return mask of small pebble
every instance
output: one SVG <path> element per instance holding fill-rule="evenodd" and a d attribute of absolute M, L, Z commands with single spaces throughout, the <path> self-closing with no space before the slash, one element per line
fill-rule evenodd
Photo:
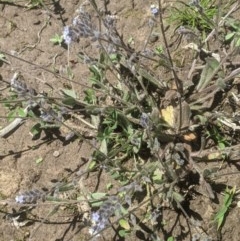
<path fill-rule="evenodd" d="M 152 43 L 156 42 L 159 38 L 156 34 L 151 34 L 150 38 L 149 39 L 150 43 Z"/>
<path fill-rule="evenodd" d="M 59 151 L 54 151 L 53 155 L 54 157 L 58 157 L 60 155 Z"/>

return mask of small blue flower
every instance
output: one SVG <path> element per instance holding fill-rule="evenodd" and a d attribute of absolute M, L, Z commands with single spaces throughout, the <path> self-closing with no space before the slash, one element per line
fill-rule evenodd
<path fill-rule="evenodd" d="M 77 17 L 74 17 L 73 22 L 72 20 L 73 26 L 77 26 L 79 23 L 79 16 L 75 16 Z"/>
<path fill-rule="evenodd" d="M 15 197 L 15 201 L 18 203 L 22 203 L 21 204 L 25 203 L 25 199 L 24 195 L 20 195 Z"/>
<path fill-rule="evenodd" d="M 99 222 L 100 218 L 99 212 L 96 212 L 92 213 L 92 222 L 97 223 L 95 222 Z"/>
<path fill-rule="evenodd" d="M 195 6 L 197 6 L 195 7 L 200 6 L 199 1 L 197 0 L 193 0 L 189 2 L 189 5 Z"/>
<path fill-rule="evenodd" d="M 70 27 L 69 26 L 65 26 L 63 32 L 63 38 L 66 44 L 69 45 L 70 45 L 70 44 L 72 41 L 70 34 Z"/>
<path fill-rule="evenodd" d="M 101 212 L 97 211 L 99 212 L 93 212 L 91 216 L 92 220 L 91 220 L 93 225 L 92 226 L 89 230 L 89 233 L 92 235 L 94 235 L 100 232 L 105 228 L 108 223 L 108 221 L 107 217 L 103 217 L 101 216 Z M 97 236 L 99 236 L 98 234 Z"/>
<path fill-rule="evenodd" d="M 159 8 L 156 6 L 152 4 L 150 7 L 151 11 L 152 14 L 156 17 L 157 16 L 159 12 Z"/>
<path fill-rule="evenodd" d="M 41 110 L 41 113 L 40 118 L 45 122 L 53 122 L 54 121 L 54 117 L 53 114 L 55 113 L 51 112 L 53 113 L 48 113 Z"/>
<path fill-rule="evenodd" d="M 149 117 L 146 113 L 142 113 L 141 117 L 140 118 L 140 125 L 144 128 L 148 128 L 149 126 Z"/>

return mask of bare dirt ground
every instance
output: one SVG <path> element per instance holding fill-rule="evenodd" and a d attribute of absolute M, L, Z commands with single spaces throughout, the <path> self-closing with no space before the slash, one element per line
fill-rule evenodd
<path fill-rule="evenodd" d="M 15 196 L 20 192 L 34 189 L 51 188 L 54 184 L 54 180 L 64 180 L 72 171 L 84 169 L 85 161 L 91 154 L 91 149 L 87 142 L 77 140 L 67 143 L 53 133 L 52 136 L 47 136 L 43 133 L 39 139 L 33 141 L 29 131 L 33 124 L 30 120 L 23 123 L 16 131 L 6 138 L 0 140 L 0 198 L 6 201 L 1 203 L 0 224 L 0 240 L 4 241 L 9 240 L 30 240 L 34 241 L 45 240 L 59 241 L 68 240 L 88 240 L 88 232 L 78 216 L 73 213 L 78 211 L 61 208 L 55 214 L 54 205 L 40 204 L 30 212 L 33 207 L 29 206 L 29 222 L 21 227 L 21 221 L 15 221 L 13 212 L 21 213 L 21 205 L 15 204 Z M 16 71 L 20 71 L 28 84 L 39 91 L 50 93 L 57 93 L 59 89 L 67 83 L 63 79 L 57 78 L 52 74 L 38 68 L 31 63 L 42 66 L 57 72 L 61 75 L 66 75 L 67 57 L 67 51 L 63 47 L 51 44 L 50 40 L 56 33 L 61 35 L 64 25 L 70 23 L 76 10 L 82 2 L 82 0 L 62 1 L 53 1 L 54 5 L 47 5 L 50 9 L 39 8 L 27 10 L 24 6 L 24 0 L 15 5 L 0 0 L 0 49 L 13 54 L 18 52 L 18 57 L 27 60 L 29 63 L 25 63 L 14 58 L 8 58 L 9 64 L 4 63 L 0 68 L 1 89 L 5 87 Z M 118 27 L 125 40 L 132 38 L 136 49 L 141 47 L 148 32 L 147 21 L 150 3 L 149 1 L 132 1 L 126 0 L 118 1 L 114 0 L 109 3 L 108 10 L 119 17 Z M 222 237 L 218 237 L 215 227 L 211 227 L 212 216 L 222 199 L 220 194 L 217 202 L 213 202 L 206 197 L 193 194 L 192 199 L 186 203 L 185 207 L 190 216 L 197 217 L 204 222 L 204 227 L 207 232 L 212 232 L 216 240 L 239 240 L 240 233 L 239 226 L 240 213 L 239 208 L 235 208 L 228 213 L 227 220 L 222 229 Z M 184 216 L 171 210 L 165 210 L 163 214 L 166 230 L 180 240 L 190 240 L 186 221 Z M 71 68 L 76 82 L 86 83 L 88 74 L 87 69 L 78 63 L 76 53 L 82 48 L 81 43 L 70 47 Z M 240 186 L 240 179 L 236 176 L 226 176 L 221 178 L 221 183 Z M 98 176 L 91 174 L 85 182 L 86 188 L 95 190 L 97 183 Z M 98 189 L 105 190 L 107 181 L 103 173 Z M 226 172 L 239 170 L 238 162 L 234 165 L 228 165 Z M 0 117 L 7 116 L 7 109 L 0 105 Z M 0 118 L 0 127 L 6 126 L 8 122 L 6 118 Z M 8 95 L 8 89 L 0 91 L 1 98 Z M 105 240 L 115 240 L 109 232 Z M 141 240 L 140 237 L 133 237 L 127 240 Z M 77 85 L 73 86 L 81 93 L 82 89 Z M 92 48 L 88 43 L 84 42 L 86 48 Z M 99 1 L 100 5 L 104 8 L 103 1 Z M 169 30 L 171 35 L 174 28 Z M 165 232 L 164 237 L 168 236 Z"/>

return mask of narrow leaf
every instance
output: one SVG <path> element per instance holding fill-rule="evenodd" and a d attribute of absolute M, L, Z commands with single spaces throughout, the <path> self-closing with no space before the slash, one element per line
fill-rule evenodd
<path fill-rule="evenodd" d="M 228 188 L 225 190 L 223 203 L 220 209 L 215 216 L 214 221 L 217 222 L 217 228 L 219 231 L 219 229 L 222 225 L 223 222 L 226 217 L 226 214 L 231 204 L 232 204 L 233 198 L 235 194 L 236 190 L 236 186 L 229 190 Z"/>
<path fill-rule="evenodd" d="M 207 58 L 206 60 L 206 64 L 202 71 L 200 79 L 198 84 L 196 88 L 199 92 L 205 88 L 211 81 L 214 76 L 213 75 L 215 71 L 219 66 L 219 63 L 216 59 L 212 57 L 213 58 Z"/>
<path fill-rule="evenodd" d="M 230 33 L 225 36 L 225 40 L 228 41 L 232 39 L 234 37 L 235 33 L 236 32 L 231 32 L 233 33 Z"/>
<path fill-rule="evenodd" d="M 240 45 L 240 37 L 236 42 L 236 47 L 239 47 Z"/>
<path fill-rule="evenodd" d="M 71 97 L 75 99 L 77 98 L 76 92 L 74 90 L 66 89 L 62 89 L 62 92 L 67 96 Z"/>
<path fill-rule="evenodd" d="M 101 143 L 100 149 L 99 149 L 103 154 L 107 155 L 108 151 L 107 150 L 107 143 L 105 139 L 103 139 Z"/>
<path fill-rule="evenodd" d="M 93 170 L 96 165 L 96 161 L 91 161 L 91 162 L 88 167 L 88 170 Z"/>
<path fill-rule="evenodd" d="M 98 192 L 99 193 L 92 193 L 91 196 L 93 199 L 101 199 L 106 196 L 106 193 L 102 193 Z"/>

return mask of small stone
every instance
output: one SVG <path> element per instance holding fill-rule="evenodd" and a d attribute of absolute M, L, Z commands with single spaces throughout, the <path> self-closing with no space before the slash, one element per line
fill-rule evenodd
<path fill-rule="evenodd" d="M 158 35 L 155 34 L 151 34 L 150 38 L 149 39 L 150 43 L 154 43 L 155 42 L 159 39 Z"/>
<path fill-rule="evenodd" d="M 59 151 L 54 151 L 53 155 L 54 157 L 58 157 L 60 155 Z"/>

